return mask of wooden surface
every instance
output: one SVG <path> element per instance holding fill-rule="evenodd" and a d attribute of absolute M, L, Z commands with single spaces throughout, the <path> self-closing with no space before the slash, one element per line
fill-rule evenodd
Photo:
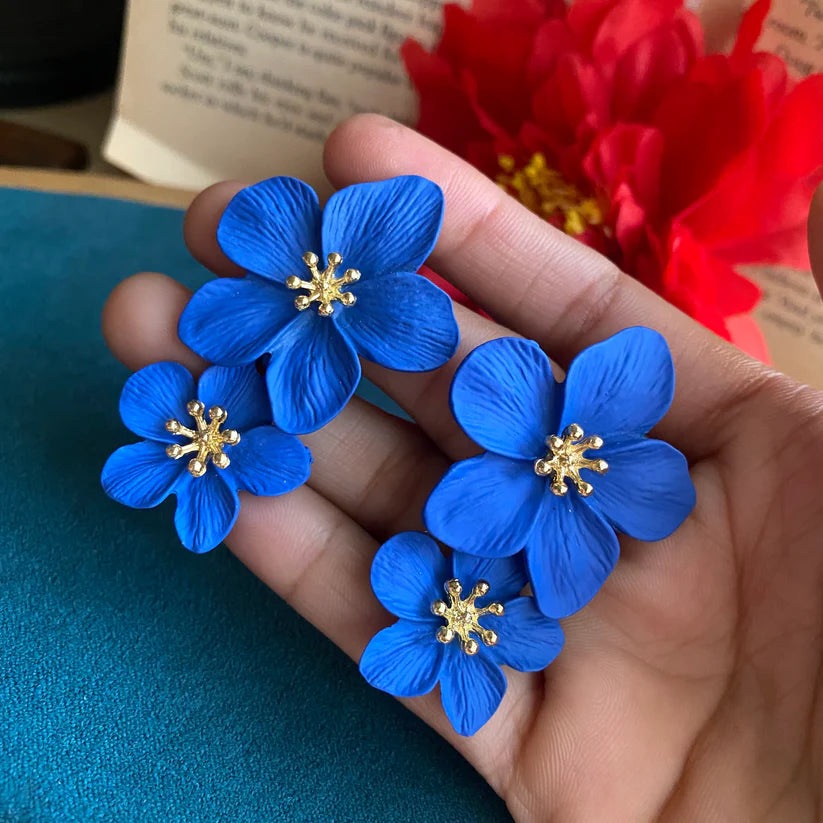
<path fill-rule="evenodd" d="M 0 166 L 0 187 L 29 189 L 99 196 L 184 208 L 190 203 L 196 192 L 154 186 L 129 179 L 111 177 L 103 175 L 74 173 Z"/>

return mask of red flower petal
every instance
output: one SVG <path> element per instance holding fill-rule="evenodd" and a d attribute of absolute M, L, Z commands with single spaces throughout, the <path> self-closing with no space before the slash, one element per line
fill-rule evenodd
<path fill-rule="evenodd" d="M 731 58 L 736 61 L 749 57 L 754 51 L 757 42 L 760 38 L 765 21 L 771 7 L 771 0 L 755 0 L 748 10 L 743 14 L 735 43 L 732 50 Z"/>
<path fill-rule="evenodd" d="M 529 61 L 535 28 L 540 19 L 538 9 L 534 7 L 531 14 L 521 14 L 516 17 L 500 13 L 500 6 L 496 16 L 486 16 L 479 18 L 457 5 L 449 4 L 444 7 L 444 32 L 436 53 L 451 65 L 458 67 L 460 72 L 470 75 L 475 79 L 478 103 L 493 120 L 510 133 L 516 132 L 528 110 L 530 95 L 526 82 L 526 71 Z M 517 7 L 523 12 L 533 4 Z"/>
<path fill-rule="evenodd" d="M 622 0 L 622 2 L 614 4 L 602 20 L 592 41 L 590 54 L 597 65 L 613 63 L 640 40 L 671 20 L 682 6 L 682 0 Z"/>
<path fill-rule="evenodd" d="M 653 119 L 653 123 L 664 135 L 666 150 L 662 174 L 664 198 L 663 211 L 674 216 L 709 191 L 723 172 L 739 155 L 763 134 L 766 124 L 766 111 L 761 73 L 755 69 L 740 78 L 730 72 L 726 58 L 714 55 L 701 61 L 688 78 L 669 92 Z"/>
<path fill-rule="evenodd" d="M 786 97 L 762 139 L 729 168 L 711 191 L 684 212 L 682 221 L 696 237 L 726 259 L 741 262 L 781 262 L 785 265 L 809 268 L 805 224 L 814 189 L 823 176 L 823 75 L 815 75 L 801 82 Z"/>
<path fill-rule="evenodd" d="M 687 74 L 702 50 L 702 33 L 697 18 L 688 12 L 682 14 L 641 38 L 621 55 L 615 68 L 612 108 L 612 116 L 618 120 L 649 122 L 656 108 L 675 83 Z"/>
<path fill-rule="evenodd" d="M 534 122 L 560 144 L 569 144 L 592 138 L 596 130 L 605 126 L 608 121 L 608 88 L 597 68 L 576 53 L 568 53 L 558 60 L 556 70 L 536 88 L 531 100 L 531 113 Z"/>
<path fill-rule="evenodd" d="M 459 155 L 464 155 L 467 145 L 486 136 L 463 89 L 459 85 L 449 64 L 442 58 L 426 52 L 420 44 L 413 40 L 407 40 L 401 48 L 401 55 L 409 75 L 418 92 L 419 108 L 417 128 L 432 139 Z"/>

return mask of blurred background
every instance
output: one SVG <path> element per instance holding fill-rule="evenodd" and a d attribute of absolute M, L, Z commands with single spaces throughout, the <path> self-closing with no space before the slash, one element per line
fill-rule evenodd
<path fill-rule="evenodd" d="M 112 111 L 112 95 L 119 59 L 125 0 L 0 0 L 0 165 L 93 170 L 116 173 L 115 169 L 100 158 L 100 147 Z"/>

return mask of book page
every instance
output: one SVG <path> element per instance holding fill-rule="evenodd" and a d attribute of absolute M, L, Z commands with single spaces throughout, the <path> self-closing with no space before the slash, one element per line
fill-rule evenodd
<path fill-rule="evenodd" d="M 802 77 L 823 70 L 823 0 L 776 0 L 767 19 L 758 47 L 776 54 L 784 60 L 795 77 Z"/>
<path fill-rule="evenodd" d="M 294 174 L 321 188 L 326 185 L 322 172 L 322 145 L 336 124 L 358 111 L 378 111 L 406 123 L 416 119 L 415 97 L 399 56 L 400 44 L 411 35 L 430 48 L 440 36 L 442 0 L 130 0 L 116 113 L 104 151 L 107 160 L 153 183 L 196 189 L 225 178 L 255 180 L 278 174 Z"/>

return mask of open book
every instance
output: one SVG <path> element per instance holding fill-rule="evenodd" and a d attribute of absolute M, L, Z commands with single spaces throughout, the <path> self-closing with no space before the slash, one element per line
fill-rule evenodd
<path fill-rule="evenodd" d="M 357 111 L 378 111 L 410 124 L 416 117 L 415 97 L 399 57 L 400 44 L 410 35 L 429 47 L 439 39 L 442 0 L 130 0 L 116 112 L 105 147 L 106 159 L 136 176 L 160 184 L 196 190 L 220 179 L 235 178 L 251 181 L 282 173 L 304 178 L 322 192 L 329 192 L 322 170 L 322 142 L 338 122 Z M 776 365 L 796 377 L 823 387 L 823 307 L 809 274 L 770 268 L 750 272 L 764 289 L 764 299 L 757 315 Z M 823 0 L 776 0 L 761 45 L 780 54 L 799 75 L 823 68 Z M 704 15 L 713 28 L 734 28 L 743 0 L 704 0 Z"/>

